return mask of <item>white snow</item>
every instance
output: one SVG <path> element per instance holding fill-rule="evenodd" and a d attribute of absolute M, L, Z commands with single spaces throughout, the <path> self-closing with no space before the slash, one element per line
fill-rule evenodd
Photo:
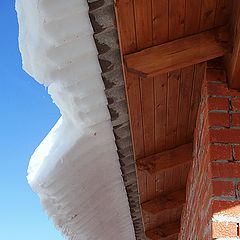
<path fill-rule="evenodd" d="M 93 32 L 88 14 L 88 6 L 86 0 L 16 0 L 16 7 L 19 23 L 19 43 L 23 61 L 23 68 L 40 83 L 48 87 L 49 92 L 61 112 L 62 116 L 52 130 L 35 151 L 31 158 L 28 170 L 28 181 L 32 188 L 39 196 L 42 204 L 47 213 L 64 235 L 70 239 L 79 240 L 135 240 L 127 197 L 122 178 L 106 99 L 104 92 L 104 87 L 101 77 L 101 71 L 97 57 L 97 52 L 93 37 Z"/>

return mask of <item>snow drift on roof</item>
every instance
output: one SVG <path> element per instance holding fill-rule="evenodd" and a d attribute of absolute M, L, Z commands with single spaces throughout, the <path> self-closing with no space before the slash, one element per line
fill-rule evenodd
<path fill-rule="evenodd" d="M 86 0 L 16 0 L 19 24 L 19 43 L 23 61 L 23 68 L 38 81 L 48 87 L 49 92 L 62 114 L 58 122 L 36 150 L 30 161 L 28 172 L 28 180 L 33 190 L 37 192 L 44 208 L 57 227 L 70 239 L 83 240 L 134 240 L 134 232 L 130 215 L 128 202 L 122 178 L 111 124 L 99 65 L 97 57 L 97 52 L 93 38 L 93 33 L 88 14 L 88 6 Z"/>

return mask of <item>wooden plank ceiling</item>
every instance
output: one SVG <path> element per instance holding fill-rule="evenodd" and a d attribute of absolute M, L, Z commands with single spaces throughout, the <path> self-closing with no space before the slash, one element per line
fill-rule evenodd
<path fill-rule="evenodd" d="M 177 239 L 180 218 L 184 201 L 184 190 L 192 156 L 192 145 L 193 135 L 200 97 L 201 84 L 205 74 L 206 64 L 205 60 L 224 55 L 221 42 L 208 40 L 196 40 L 195 52 L 183 55 L 180 48 L 180 60 L 184 56 L 188 57 L 181 62 L 187 61 L 191 62 L 184 65 L 176 63 L 175 56 L 168 61 L 168 68 L 163 71 L 156 65 L 165 65 L 164 61 L 168 54 L 165 50 L 164 55 L 157 56 L 158 60 L 151 58 L 155 51 L 152 47 L 157 45 L 158 50 L 167 47 L 161 44 L 210 30 L 227 24 L 232 10 L 232 0 L 226 0 L 115 0 L 116 11 L 122 58 L 128 61 L 133 55 L 136 63 L 133 68 L 150 72 L 146 66 L 154 66 L 154 73 L 142 75 L 128 69 L 124 63 L 123 65 L 131 128 L 135 158 L 137 162 L 138 169 L 137 173 L 143 212 L 145 231 L 148 239 Z M 208 43 L 204 53 L 205 59 L 200 57 L 197 47 L 199 42 Z M 152 53 L 151 57 L 144 58 L 145 55 L 138 51 L 142 50 Z M 181 40 L 179 44 L 194 45 L 191 41 L 187 42 L 186 38 Z M 170 43 L 169 54 L 174 53 L 174 44 Z M 209 58 L 209 51 L 215 53 Z M 172 69 L 171 64 L 176 64 Z M 201 60 L 196 61 L 195 57 Z M 192 55 L 192 61 L 189 56 Z"/>

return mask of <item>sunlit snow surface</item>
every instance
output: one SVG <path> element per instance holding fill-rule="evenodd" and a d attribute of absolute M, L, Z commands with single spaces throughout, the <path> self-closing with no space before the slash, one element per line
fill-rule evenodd
<path fill-rule="evenodd" d="M 28 181 L 34 191 L 39 195 L 42 205 L 55 224 L 69 239 L 84 240 L 135 240 L 126 192 L 123 183 L 109 114 L 99 65 L 97 57 L 97 52 L 93 38 L 93 33 L 88 14 L 88 6 L 86 0 L 16 0 L 16 6 L 20 28 L 19 43 L 23 61 L 23 68 L 39 82 L 48 87 L 49 92 L 62 114 L 58 122 L 36 150 L 30 161 L 28 172 Z"/>

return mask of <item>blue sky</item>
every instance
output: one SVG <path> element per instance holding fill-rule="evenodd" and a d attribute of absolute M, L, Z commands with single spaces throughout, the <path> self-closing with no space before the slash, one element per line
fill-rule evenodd
<path fill-rule="evenodd" d="M 60 115 L 58 109 L 52 102 L 45 89 L 27 75 L 21 68 L 21 60 L 17 42 L 18 32 L 18 28 L 16 14 L 14 4 L 15 0 L 0 0 L 0 31 L 1 35 L 0 40 L 0 164 L 0 239 L 5 240 L 56 240 L 63 239 L 41 208 L 37 195 L 31 191 L 26 179 L 26 172 L 29 159 L 34 150 L 56 122 Z"/>

